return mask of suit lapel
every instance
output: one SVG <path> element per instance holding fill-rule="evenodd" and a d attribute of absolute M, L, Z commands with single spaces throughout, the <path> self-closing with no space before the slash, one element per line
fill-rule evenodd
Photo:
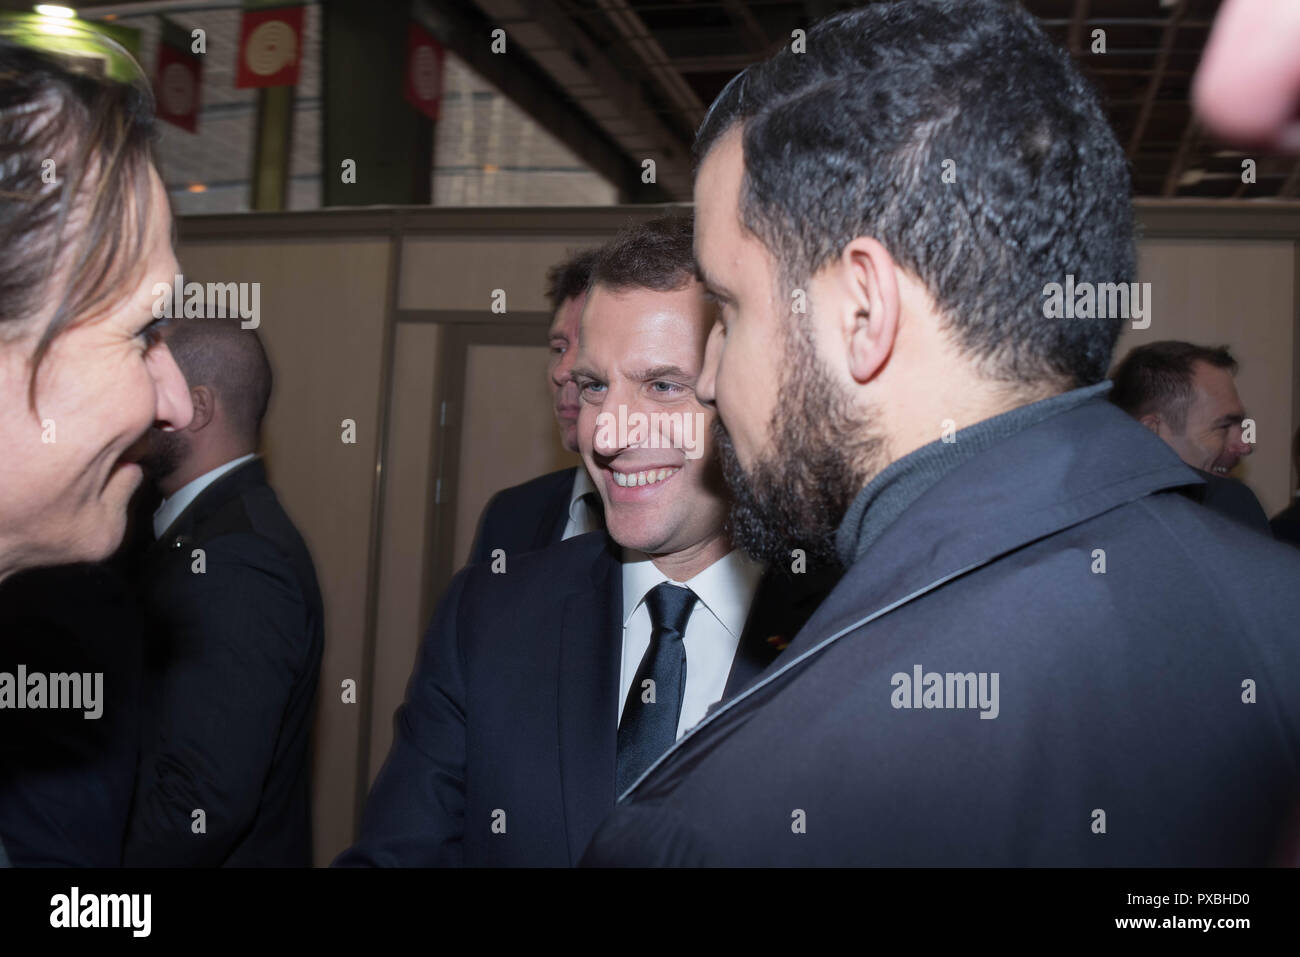
<path fill-rule="evenodd" d="M 837 580 L 838 574 L 815 572 L 790 578 L 768 568 L 755 594 L 727 681 L 722 700 L 727 700 L 739 692 L 774 661 L 799 631 Z"/>
<path fill-rule="evenodd" d="M 561 541 L 568 519 L 568 511 L 574 483 L 575 468 L 560 473 L 561 481 L 557 482 L 554 492 L 548 497 L 544 511 L 537 527 L 536 537 L 533 544 L 534 549 L 540 549 Z"/>
<path fill-rule="evenodd" d="M 614 807 L 615 793 L 618 689 L 622 625 L 622 581 L 618 560 L 613 556 L 612 545 L 602 550 L 593 567 L 589 586 L 566 597 L 560 621 L 558 716 L 560 774 L 571 863 L 576 865 L 596 828 Z"/>

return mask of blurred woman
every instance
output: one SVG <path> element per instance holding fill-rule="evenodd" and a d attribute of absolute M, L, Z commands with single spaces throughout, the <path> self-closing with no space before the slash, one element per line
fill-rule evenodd
<path fill-rule="evenodd" d="M 153 106 L 146 82 L 124 83 L 78 71 L 77 63 L 11 40 L 0 29 L 0 581 L 20 568 L 101 559 L 113 552 L 123 536 L 127 503 L 142 477 L 128 449 L 152 426 L 183 429 L 193 415 L 187 387 L 165 346 L 157 338 L 155 284 L 170 285 L 179 270 L 172 249 L 169 202 L 153 160 Z"/>

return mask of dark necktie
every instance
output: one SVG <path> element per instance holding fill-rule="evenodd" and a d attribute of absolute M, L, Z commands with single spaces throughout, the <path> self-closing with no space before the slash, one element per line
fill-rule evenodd
<path fill-rule="evenodd" d="M 665 582 L 652 589 L 645 598 L 652 625 L 651 640 L 628 692 L 617 737 L 617 793 L 621 794 L 661 755 L 675 742 L 686 681 L 686 654 L 683 640 L 686 624 L 697 597 L 690 589 Z"/>

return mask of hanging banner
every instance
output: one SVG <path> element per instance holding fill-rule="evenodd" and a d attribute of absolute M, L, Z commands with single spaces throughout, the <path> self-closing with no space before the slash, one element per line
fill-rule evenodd
<path fill-rule="evenodd" d="M 408 31 L 404 90 L 406 101 L 435 121 L 439 118 L 445 52 L 438 40 L 416 21 L 411 20 Z"/>
<path fill-rule="evenodd" d="M 253 88 L 297 85 L 299 77 L 303 35 L 304 9 L 301 5 L 271 9 L 246 9 L 242 16 L 235 87 L 240 88 Z"/>
<path fill-rule="evenodd" d="M 192 52 L 190 32 L 164 17 L 158 50 L 157 65 L 153 82 L 158 118 L 193 133 L 197 133 L 197 124 L 201 101 L 201 57 Z"/>

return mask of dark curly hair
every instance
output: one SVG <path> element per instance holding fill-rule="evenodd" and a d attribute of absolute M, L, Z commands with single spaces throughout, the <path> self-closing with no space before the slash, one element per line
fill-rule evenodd
<path fill-rule="evenodd" d="M 1070 275 L 1096 283 L 1132 281 L 1136 266 L 1128 164 L 1094 92 L 1065 52 L 1049 41 L 1031 15 L 1011 0 L 908 0 L 874 4 L 828 18 L 807 31 L 805 52 L 789 48 L 737 75 L 714 102 L 698 132 L 695 149 L 698 161 L 734 126 L 742 131 L 744 174 L 740 200 L 741 224 L 773 253 L 788 292 L 830 262 L 856 236 L 873 236 L 929 290 L 956 342 L 993 377 L 1013 384 L 1091 385 L 1105 377 L 1122 319 L 1054 321 L 1043 316 L 1043 288 Z"/>

